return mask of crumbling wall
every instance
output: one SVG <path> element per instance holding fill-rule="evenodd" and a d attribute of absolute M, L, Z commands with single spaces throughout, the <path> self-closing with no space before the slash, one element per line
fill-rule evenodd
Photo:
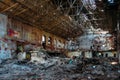
<path fill-rule="evenodd" d="M 2 14 L 0 14 L 0 37 L 4 37 L 6 35 L 7 25 L 7 16 L 6 16 Z"/>

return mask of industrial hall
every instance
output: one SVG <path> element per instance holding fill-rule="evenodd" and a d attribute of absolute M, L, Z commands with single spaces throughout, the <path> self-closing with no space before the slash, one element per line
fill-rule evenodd
<path fill-rule="evenodd" d="M 0 80 L 120 80 L 120 0 L 0 0 Z"/>

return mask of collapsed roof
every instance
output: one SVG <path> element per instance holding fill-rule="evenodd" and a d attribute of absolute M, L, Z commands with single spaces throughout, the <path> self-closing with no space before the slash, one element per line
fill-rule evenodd
<path fill-rule="evenodd" d="M 112 19 L 114 19 L 109 16 L 106 16 L 105 8 L 107 4 L 106 4 L 105 0 L 0 0 L 0 5 L 1 5 L 0 9 L 0 13 L 2 13 L 8 15 L 8 17 L 15 19 L 38 28 L 45 31 L 67 39 L 68 38 L 75 37 L 80 35 L 85 31 L 87 31 L 84 29 L 88 29 L 92 26 L 96 28 L 100 27 L 101 28 L 109 30 L 113 30 L 113 26 Z M 116 17 L 115 18 L 116 20 Z"/>

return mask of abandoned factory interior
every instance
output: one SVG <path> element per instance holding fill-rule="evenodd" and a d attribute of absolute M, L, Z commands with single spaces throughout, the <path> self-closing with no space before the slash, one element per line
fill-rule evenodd
<path fill-rule="evenodd" d="M 120 80 L 120 0 L 0 0 L 0 80 Z"/>

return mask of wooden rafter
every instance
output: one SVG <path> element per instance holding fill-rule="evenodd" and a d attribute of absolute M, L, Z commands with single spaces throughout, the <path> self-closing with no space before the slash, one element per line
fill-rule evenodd
<path fill-rule="evenodd" d="M 7 8 L 0 12 L 2 13 L 9 10 L 14 7 L 18 5 L 18 3 L 15 3 L 15 4 Z"/>
<path fill-rule="evenodd" d="M 16 15 L 22 14 L 23 13 L 27 11 L 29 9 L 23 9 L 23 10 L 15 14 Z"/>
<path fill-rule="evenodd" d="M 0 1 L 0 2 L 6 6 L 10 7 L 10 5 L 1 0 Z"/>
<path fill-rule="evenodd" d="M 75 35 L 75 34 L 71 32 L 76 30 L 77 29 L 73 26 L 76 26 L 70 21 L 69 16 L 70 15 L 66 16 L 66 15 L 62 13 L 62 11 L 57 9 L 56 7 L 52 2 L 52 0 L 24 0 L 12 0 L 8 1 L 2 1 L 7 4 L 2 4 L 4 5 L 8 4 L 9 6 L 4 6 L 7 8 L 1 8 L 2 11 L 1 12 L 8 15 L 9 16 L 24 23 L 31 25 L 34 27 L 36 27 L 40 28 L 40 29 L 57 35 L 65 38 L 70 37 L 70 35 Z M 74 0 L 73 5 L 72 3 L 72 7 L 74 5 L 74 1 L 76 5 L 76 1 L 78 0 Z M 12 9 L 14 11 L 9 11 Z M 13 4 L 13 5 L 9 5 L 11 4 Z M 18 5 L 19 7 L 16 6 Z M 65 0 L 61 0 L 63 1 Z M 68 30 L 69 28 L 69 32 Z M 80 30 L 80 27 L 79 28 Z"/>

